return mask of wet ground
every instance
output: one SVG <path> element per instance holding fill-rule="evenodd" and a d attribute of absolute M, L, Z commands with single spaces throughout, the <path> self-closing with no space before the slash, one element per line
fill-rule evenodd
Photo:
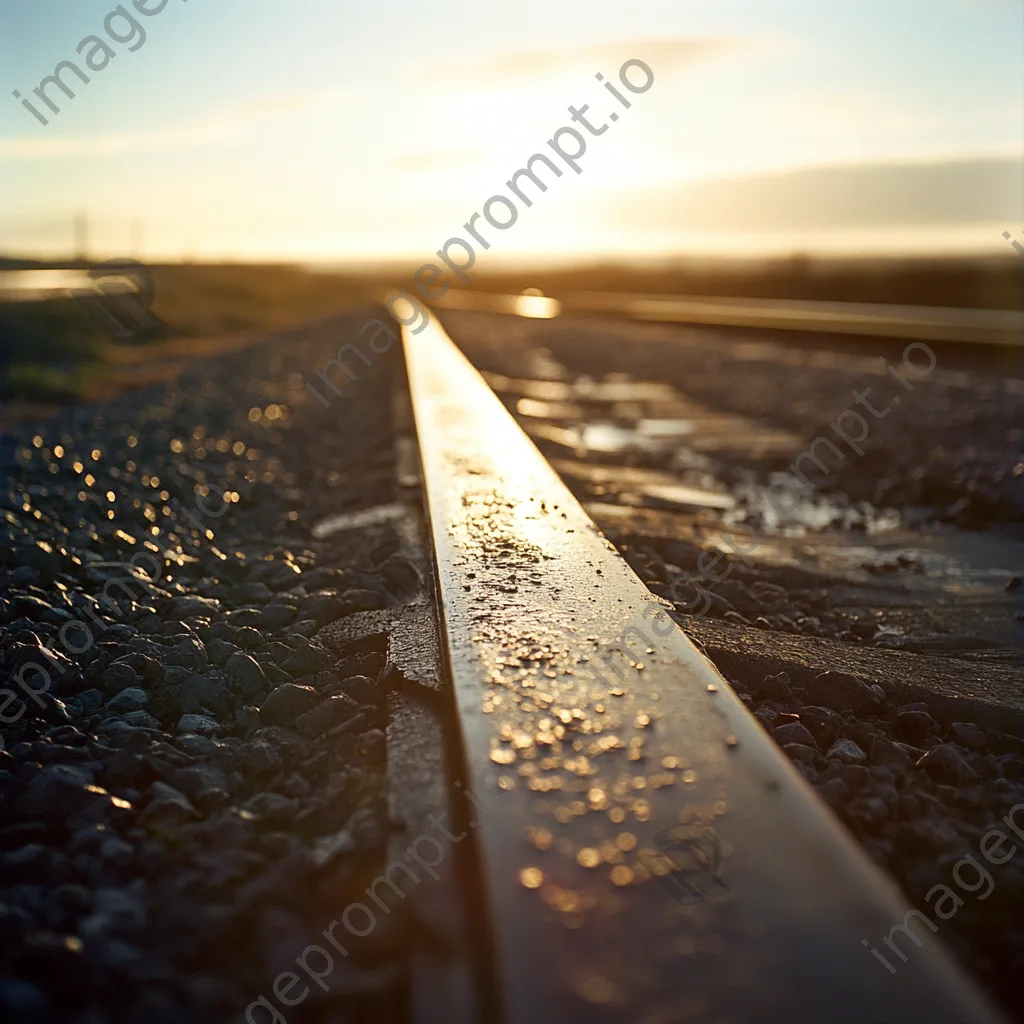
<path fill-rule="evenodd" d="M 976 373 L 937 366 L 923 379 L 896 363 L 915 390 L 907 393 L 877 356 L 795 347 L 693 329 L 574 319 L 535 320 L 475 313 L 448 313 L 445 321 L 523 426 L 599 521 L 620 533 L 643 521 L 646 540 L 719 546 L 737 565 L 729 580 L 715 581 L 723 567 L 692 573 L 691 610 L 817 636 L 1024 666 L 1021 575 L 1024 570 L 1024 446 L 1024 388 L 1019 377 L 986 368 Z M 799 598 L 789 610 L 770 614 L 748 595 L 728 594 L 744 569 L 783 586 L 799 578 L 799 590 L 828 589 L 829 609 Z M 893 400 L 887 416 L 875 419 L 852 399 L 872 387 L 868 400 L 880 412 Z M 911 351 L 912 365 L 927 366 L 927 354 Z M 662 562 L 674 564 L 663 543 Z"/>

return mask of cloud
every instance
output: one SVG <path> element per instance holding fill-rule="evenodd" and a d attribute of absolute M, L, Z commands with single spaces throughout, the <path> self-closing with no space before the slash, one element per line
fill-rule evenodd
<path fill-rule="evenodd" d="M 484 155 L 481 150 L 450 150 L 430 153 L 415 153 L 399 155 L 394 158 L 391 163 L 392 168 L 400 172 L 416 172 L 438 170 L 474 163 Z"/>
<path fill-rule="evenodd" d="M 641 230 L 746 233 L 959 225 L 1020 220 L 1024 215 L 1024 169 L 1018 157 L 997 157 L 923 162 L 852 164 L 702 181 L 650 189 L 623 196 L 613 204 L 615 226 Z"/>
<path fill-rule="evenodd" d="M 630 58 L 640 59 L 651 66 L 655 73 L 677 71 L 738 48 L 740 40 L 715 37 L 688 37 L 684 38 L 640 40 L 594 44 L 567 50 L 538 50 L 514 51 L 470 63 L 438 65 L 427 69 L 427 78 L 437 82 L 465 86 L 469 81 L 505 85 L 579 70 L 592 72 L 613 70 Z"/>
<path fill-rule="evenodd" d="M 271 118 L 292 116 L 297 113 L 335 104 L 345 99 L 340 93 L 319 93 L 301 94 L 284 93 L 269 95 L 229 105 L 204 116 L 159 128 L 130 132 L 109 132 L 96 135 L 79 136 L 42 133 L 41 137 L 0 138 L 0 158 L 11 160 L 37 160 L 60 159 L 72 156 L 99 156 L 119 153 L 178 149 L 184 146 L 213 142 L 222 144 L 235 138 L 240 130 Z"/>

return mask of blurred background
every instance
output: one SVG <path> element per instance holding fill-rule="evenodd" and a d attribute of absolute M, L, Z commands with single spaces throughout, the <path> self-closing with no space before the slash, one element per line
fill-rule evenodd
<path fill-rule="evenodd" d="M 69 74 L 73 100 L 51 88 L 60 108 L 43 126 L 12 93 L 32 98 L 34 88 L 89 35 L 101 34 L 111 0 L 5 0 L 1 46 L 8 99 L 0 105 L 0 269 L 88 265 L 114 257 L 134 257 L 153 269 L 160 340 L 223 338 L 328 311 L 424 264 L 568 120 L 568 105 L 591 104 L 595 124 L 604 122 L 613 101 L 596 80 L 635 56 L 651 66 L 656 82 L 608 132 L 589 140 L 580 175 L 566 173 L 477 259 L 475 287 L 558 287 L 1020 308 L 1024 234 L 1024 4 L 1019 0 L 635 0 L 524 0 L 510 8 L 455 0 L 429 5 L 394 0 L 368 5 L 264 0 L 172 1 L 151 18 L 134 13 L 146 39 L 110 44 L 116 56 L 85 85 Z M 9 276 L 0 316 L 6 399 L 94 394 L 100 378 L 80 369 L 104 358 L 110 337 L 71 305 L 15 303 Z"/>

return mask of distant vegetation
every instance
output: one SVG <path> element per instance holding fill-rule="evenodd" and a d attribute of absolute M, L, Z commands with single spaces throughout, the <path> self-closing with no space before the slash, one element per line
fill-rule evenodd
<path fill-rule="evenodd" d="M 127 346 L 146 345 L 146 357 L 167 359 L 215 352 L 221 340 L 251 336 L 377 298 L 397 280 L 412 290 L 412 267 L 379 264 L 329 272 L 312 272 L 296 266 L 184 265 L 149 266 L 157 287 L 152 312 L 165 326 L 152 336 L 118 343 L 75 300 L 0 305 L 0 400 L 63 402 L 98 394 L 97 381 L 104 379 L 109 389 L 110 368 Z M 648 265 L 603 263 L 567 268 L 474 270 L 474 290 L 520 292 L 532 286 L 552 295 L 578 290 L 844 301 L 1012 309 L 1024 309 L 1024 261 L 1011 251 L 1004 259 L 839 259 L 796 257 L 770 260 L 687 259 Z M 0 269 L 33 269 L 41 264 L 0 258 Z"/>
<path fill-rule="evenodd" d="M 107 366 L 125 346 L 145 345 L 154 359 L 172 354 L 182 339 L 213 339 L 255 335 L 277 327 L 321 316 L 366 298 L 367 287 L 339 274 L 315 273 L 288 266 L 174 265 L 149 267 L 155 280 L 156 294 L 151 312 L 165 325 L 157 332 L 126 342 L 115 339 L 76 300 L 64 298 L 40 302 L 0 303 L 0 401 L 64 402 L 90 396 Z M 40 266 L 26 261 L 0 260 L 0 269 L 34 269 Z"/>
<path fill-rule="evenodd" d="M 72 298 L 58 301 L 0 304 L 0 399 L 21 398 L 47 402 L 63 402 L 75 398 L 82 390 L 84 368 L 100 360 L 107 344 L 107 337 L 98 323 Z"/>
<path fill-rule="evenodd" d="M 506 271 L 475 275 L 474 289 L 520 292 L 527 287 L 537 287 L 552 296 L 571 291 L 637 292 L 652 294 L 815 300 L 1000 309 L 1024 309 L 1024 260 L 1008 248 L 1007 256 L 984 259 L 923 258 L 911 259 L 852 259 L 796 257 L 772 260 L 689 259 L 655 265 L 601 263 L 564 269 Z"/>

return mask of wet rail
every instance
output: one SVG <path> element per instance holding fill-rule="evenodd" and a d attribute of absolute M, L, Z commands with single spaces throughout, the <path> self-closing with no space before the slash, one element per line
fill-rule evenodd
<path fill-rule="evenodd" d="M 913 913 L 821 802 L 732 692 L 604 537 L 435 319 L 426 329 L 403 337 L 435 561 L 442 640 L 455 695 L 472 816 L 465 824 L 477 847 L 484 890 L 480 895 L 493 949 L 493 983 L 505 1024 L 542 1021 L 635 1022 L 939 1022 L 973 1024 L 1002 1020 L 929 932 L 917 938 Z"/>

